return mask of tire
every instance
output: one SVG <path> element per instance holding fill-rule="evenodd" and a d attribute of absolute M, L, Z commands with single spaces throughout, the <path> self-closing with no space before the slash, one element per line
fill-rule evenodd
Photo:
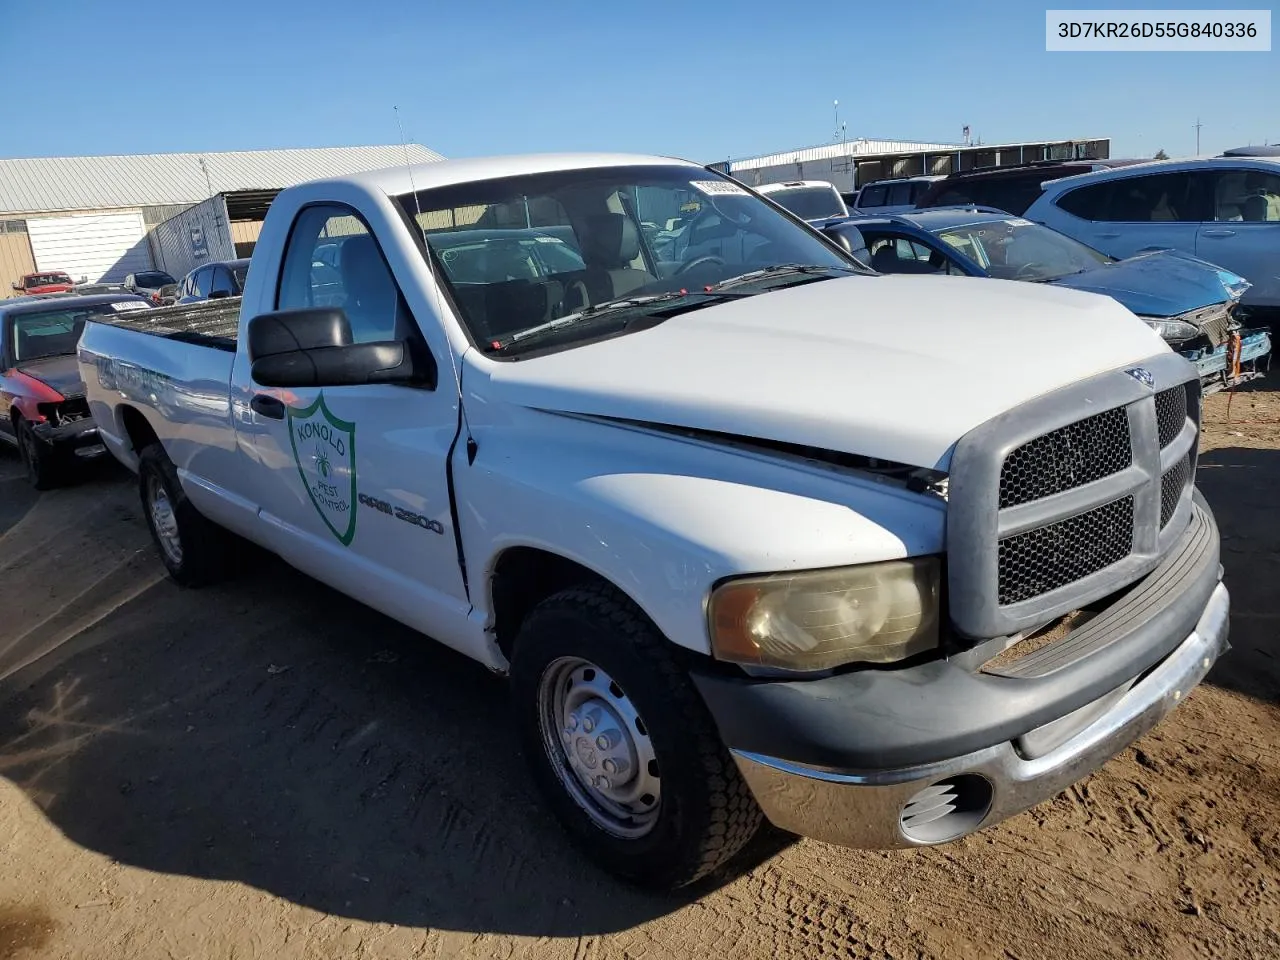
<path fill-rule="evenodd" d="M 208 584 L 224 578 L 231 568 L 231 535 L 200 514 L 187 498 L 182 488 L 174 465 L 158 442 L 142 449 L 139 459 L 139 491 L 144 515 L 161 558 L 171 578 L 180 585 L 193 587 Z"/>
<path fill-rule="evenodd" d="M 17 418 L 14 425 L 18 448 L 28 481 L 35 489 L 43 491 L 51 489 L 59 485 L 64 475 L 63 462 L 57 450 L 39 440 L 29 422 L 21 418 Z"/>
<path fill-rule="evenodd" d="M 736 855 L 757 833 L 764 816 L 718 736 L 708 712 L 672 646 L 630 600 L 605 584 L 569 588 L 540 603 L 522 624 L 513 652 L 511 678 L 516 715 L 533 776 L 558 819 L 577 844 L 605 870 L 646 888 L 669 892 L 702 878 Z M 582 772 L 613 771 L 629 757 L 639 761 L 618 791 L 632 790 L 641 795 L 628 806 L 614 803 L 584 782 Z M 599 745 L 625 727 L 632 738 L 623 748 L 595 749 L 591 735 Z M 567 705 L 590 693 L 581 709 L 569 710 Z M 607 764 L 614 755 L 620 758 L 611 769 Z M 573 735 L 566 728 L 578 722 Z"/>

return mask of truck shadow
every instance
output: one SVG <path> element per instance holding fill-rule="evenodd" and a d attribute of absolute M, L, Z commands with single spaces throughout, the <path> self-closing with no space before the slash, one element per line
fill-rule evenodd
<path fill-rule="evenodd" d="M 18 784 L 70 840 L 122 862 L 154 871 L 242 882 L 306 907 L 346 917 L 418 927 L 544 936 L 572 936 L 620 931 L 676 909 L 726 880 L 715 878 L 680 898 L 655 897 L 622 885 L 583 860 L 533 794 L 508 714 L 505 685 L 474 664 L 254 551 L 236 583 L 189 592 L 162 581 L 3 682 L 0 695 L 0 775 Z M 780 850 L 787 840 L 768 833 L 735 869 L 745 869 Z"/>
<path fill-rule="evenodd" d="M 1201 453 L 1196 482 L 1212 507 L 1220 529 L 1225 582 L 1231 592 L 1232 610 L 1230 630 L 1231 649 L 1207 676 L 1210 683 L 1267 702 L 1280 704 L 1280 643 L 1276 640 L 1280 624 L 1280 606 L 1275 585 L 1280 584 L 1280 471 L 1280 450 L 1226 446 Z"/>

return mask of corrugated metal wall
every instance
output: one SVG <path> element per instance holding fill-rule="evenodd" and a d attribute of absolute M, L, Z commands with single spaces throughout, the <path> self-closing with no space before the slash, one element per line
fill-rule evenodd
<path fill-rule="evenodd" d="M 152 260 L 141 211 L 137 209 L 44 217 L 29 217 L 26 222 L 32 252 L 38 270 L 65 270 L 75 280 L 119 282 L 128 274 L 152 268 Z"/>
<path fill-rule="evenodd" d="M 0 298 L 16 295 L 12 288 L 12 284 L 25 274 L 34 272 L 35 266 L 24 220 L 6 220 L 0 222 L 0 292 Z"/>
<path fill-rule="evenodd" d="M 156 251 L 157 266 L 180 280 L 189 272 L 205 262 L 234 259 L 236 255 L 224 199 L 221 195 L 216 195 L 155 226 L 151 234 L 152 249 Z"/>

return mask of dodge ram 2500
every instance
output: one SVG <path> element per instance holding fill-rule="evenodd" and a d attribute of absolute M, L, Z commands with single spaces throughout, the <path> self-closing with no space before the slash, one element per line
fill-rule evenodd
<path fill-rule="evenodd" d="M 873 275 L 829 241 L 741 185 L 696 165 L 663 158 L 593 155 L 446 161 L 303 184 L 278 194 L 263 225 L 239 308 L 201 323 L 159 309 L 89 322 L 78 355 L 102 442 L 138 475 L 143 507 L 164 564 L 177 582 L 196 585 L 234 567 L 238 534 L 339 590 L 507 675 L 534 777 L 569 834 L 610 871 L 665 889 L 691 882 L 734 856 L 766 818 L 785 830 L 845 845 L 893 849 L 956 839 L 1053 796 L 1147 731 L 1197 684 L 1226 645 L 1228 607 L 1213 516 L 1194 486 L 1201 397 L 1194 368 L 1111 298 L 1000 281 Z M 696 210 L 677 259 L 660 259 L 641 226 Z"/>

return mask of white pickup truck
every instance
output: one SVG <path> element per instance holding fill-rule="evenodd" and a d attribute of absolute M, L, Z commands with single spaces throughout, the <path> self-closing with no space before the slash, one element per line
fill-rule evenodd
<path fill-rule="evenodd" d="M 176 581 L 195 585 L 235 566 L 236 533 L 276 553 L 292 565 L 507 676 L 535 778 L 567 831 L 612 872 L 657 888 L 686 885 L 732 858 L 763 822 L 840 844 L 891 849 L 953 840 L 1051 797 L 1137 739 L 1192 689 L 1226 646 L 1228 608 L 1213 517 L 1194 487 L 1200 403 L 1196 371 L 1112 299 L 1026 284 L 872 274 L 818 234 L 741 185 L 696 165 L 662 158 L 592 155 L 449 161 L 308 183 L 280 193 L 262 228 L 239 310 L 194 323 L 163 309 L 87 323 L 78 351 L 92 413 L 111 453 L 139 474 L 142 502 L 163 561 Z M 692 222 L 660 260 L 643 226 L 684 213 Z"/>

